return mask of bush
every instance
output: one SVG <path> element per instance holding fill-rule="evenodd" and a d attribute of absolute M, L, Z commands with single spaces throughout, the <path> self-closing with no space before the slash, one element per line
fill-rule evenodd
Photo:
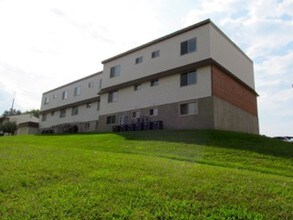
<path fill-rule="evenodd" d="M 8 122 L 4 122 L 0 127 L 0 131 L 4 132 L 2 133 L 7 133 L 14 134 L 17 129 L 17 127 L 16 123 L 11 121 L 6 121 Z"/>

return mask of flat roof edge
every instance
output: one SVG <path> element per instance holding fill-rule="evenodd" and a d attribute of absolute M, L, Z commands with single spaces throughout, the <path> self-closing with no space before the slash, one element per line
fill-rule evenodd
<path fill-rule="evenodd" d="M 46 94 L 54 91 L 65 87 L 73 84 L 86 79 L 89 78 L 93 77 L 94 76 L 99 75 L 103 73 L 103 71 L 102 71 L 95 73 L 84 77 L 79 79 L 66 84 L 55 88 L 45 92 L 42 94 L 44 95 Z"/>
<path fill-rule="evenodd" d="M 207 24 L 212 23 L 210 19 L 205 19 L 207 20 L 204 20 L 192 25 L 179 30 L 164 36 L 149 42 L 142 45 L 129 50 L 125 52 L 119 54 L 103 61 L 102 60 L 102 64 L 104 64 L 111 61 L 121 57 L 139 50 L 143 49 L 147 47 L 165 40 L 169 39 L 173 37 L 189 31 L 191 30 Z"/>

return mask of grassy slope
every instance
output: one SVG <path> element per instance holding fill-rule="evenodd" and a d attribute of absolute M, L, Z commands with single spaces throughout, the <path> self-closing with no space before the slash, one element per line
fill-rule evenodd
<path fill-rule="evenodd" d="M 242 217 L 242 219 L 292 219 L 293 187 L 292 159 L 293 153 L 293 144 L 258 136 L 230 132 L 201 130 L 203 131 L 156 131 L 109 134 L 53 136 L 0 137 L 0 218 L 76 218 L 80 219 L 115 218 L 157 218 L 172 219 L 177 218 L 215 219 L 231 217 Z"/>

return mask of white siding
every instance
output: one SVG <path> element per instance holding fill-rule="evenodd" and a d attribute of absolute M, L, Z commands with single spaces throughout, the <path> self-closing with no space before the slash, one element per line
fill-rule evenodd
<path fill-rule="evenodd" d="M 104 64 L 103 77 L 103 88 L 118 84 L 150 75 L 182 66 L 202 60 L 210 57 L 209 38 L 209 26 L 205 25 L 198 28 L 176 36 L 143 49 L 136 51 L 132 53 L 108 62 Z M 197 41 L 197 48 L 196 52 L 180 56 L 180 50 L 181 42 L 188 40 L 196 37 Z M 121 72 L 119 77 L 110 78 L 110 68 L 117 65 L 121 65 Z M 156 50 L 160 50 L 160 56 L 152 59 L 151 57 L 151 53 Z M 135 65 L 135 59 L 143 55 L 143 62 Z"/>
<path fill-rule="evenodd" d="M 254 81 L 253 65 L 252 61 L 248 58 L 234 45 L 217 30 L 212 26 L 210 24 L 210 37 L 211 57 L 228 70 L 241 80 L 254 89 L 255 88 Z"/>
<path fill-rule="evenodd" d="M 97 109 L 97 102 L 92 102 L 90 108 L 87 108 L 86 104 L 85 104 L 78 106 L 78 115 L 71 116 L 72 110 L 72 108 L 67 108 L 66 111 L 66 116 L 62 118 L 60 118 L 60 110 L 54 111 L 54 115 L 51 115 L 51 112 L 46 113 L 47 115 L 46 121 L 42 121 L 42 117 L 40 117 L 40 128 L 50 128 L 50 127 L 62 124 L 71 123 L 77 123 L 98 120 L 99 116 L 99 112 Z"/>
<path fill-rule="evenodd" d="M 108 103 L 108 93 L 102 94 L 101 99 L 101 106 L 103 106 L 101 109 L 100 115 L 110 114 L 116 112 L 127 111 L 142 108 L 160 105 L 164 104 L 180 102 L 188 100 L 211 96 L 211 80 L 210 67 L 209 66 L 197 69 L 197 83 L 189 86 L 180 87 L 180 74 L 177 74 L 159 79 L 159 85 L 154 87 L 150 87 L 150 83 L 149 81 L 142 83 L 140 91 L 134 91 L 134 86 L 130 86 L 119 90 L 118 93 L 118 101 L 114 103 Z"/>
<path fill-rule="evenodd" d="M 100 75 L 94 75 L 91 77 L 86 78 L 72 83 L 66 86 L 61 87 L 51 91 L 43 94 L 41 107 L 41 111 L 43 111 L 58 107 L 77 102 L 92 98 L 97 97 L 97 93 L 99 92 L 99 83 L 102 76 L 102 74 L 98 74 Z M 74 96 L 74 89 L 80 86 L 81 88 L 81 94 L 78 96 Z M 64 91 L 68 91 L 68 98 L 63 100 L 62 99 L 62 92 Z M 49 97 L 49 103 L 46 105 L 44 105 L 44 101 L 45 97 Z M 94 81 L 94 86 L 90 88 L 89 87 L 89 83 L 91 82 Z M 55 93 L 58 96 L 54 99 L 53 97 Z"/>

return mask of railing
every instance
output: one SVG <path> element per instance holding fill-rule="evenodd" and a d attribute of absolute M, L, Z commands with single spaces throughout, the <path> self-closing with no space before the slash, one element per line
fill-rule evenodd
<path fill-rule="evenodd" d="M 131 124 L 121 125 L 114 125 L 112 131 L 114 132 L 118 132 L 135 131 L 152 130 L 156 130 L 163 129 L 163 121 L 154 121 L 152 122 L 140 122 Z"/>

